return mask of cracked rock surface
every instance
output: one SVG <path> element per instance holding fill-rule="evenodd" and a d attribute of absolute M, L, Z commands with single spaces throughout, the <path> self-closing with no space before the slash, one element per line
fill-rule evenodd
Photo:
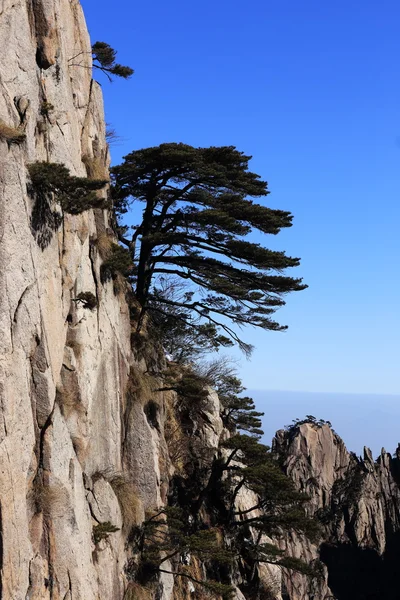
<path fill-rule="evenodd" d="M 78 0 L 4 0 L 0 1 L 0 157 L 0 500 L 1 504 L 0 597 L 7 600 L 59 598 L 74 599 L 120 598 L 123 594 L 125 553 L 121 534 L 115 533 L 95 557 L 92 533 L 94 523 L 112 520 L 121 527 L 121 512 L 116 495 L 107 481 L 92 479 L 96 472 L 119 472 L 123 469 L 121 451 L 122 423 L 120 415 L 124 388 L 132 361 L 128 310 L 122 298 L 115 296 L 111 284 L 99 286 L 100 256 L 95 242 L 109 228 L 107 211 L 88 211 L 76 216 L 66 215 L 45 249 L 39 248 L 31 225 L 32 201 L 27 192 L 28 176 L 27 165 L 39 160 L 65 164 L 74 175 L 87 176 L 86 163 L 96 160 L 106 169 L 108 164 L 102 97 L 99 85 L 92 80 L 90 44 L 82 11 Z M 25 139 L 18 144 L 1 136 L 1 124 L 24 131 Z M 82 292 L 90 292 L 97 298 L 97 310 L 89 310 L 73 300 Z M 152 439 L 142 442 L 152 447 Z"/>
<path fill-rule="evenodd" d="M 110 281 L 101 283 L 100 270 L 105 250 L 113 235 L 108 210 L 89 210 L 74 216 L 66 214 L 52 222 L 32 222 L 33 201 L 29 193 L 28 164 L 39 161 L 65 164 L 74 176 L 91 177 L 98 168 L 107 171 L 109 160 L 101 90 L 91 74 L 91 47 L 79 0 L 0 0 L 0 245 L 0 599 L 6 600 L 133 600 L 136 582 L 129 581 L 126 568 L 131 556 L 126 543 L 132 526 L 143 521 L 146 512 L 165 504 L 174 474 L 171 453 L 179 457 L 180 447 L 167 447 L 166 432 L 180 426 L 170 418 L 174 392 L 162 392 L 163 384 L 147 374 L 165 368 L 165 358 L 156 353 L 143 357 L 131 345 L 130 313 L 125 297 Z M 367 449 L 362 460 L 350 454 L 332 429 L 305 424 L 292 432 L 278 432 L 274 445 L 288 474 L 309 497 L 308 512 L 323 521 L 323 539 L 318 546 L 293 535 L 280 541 L 292 555 L 311 560 L 321 557 L 325 565 L 324 577 L 312 589 L 302 576 L 281 572 L 277 566 L 260 565 L 258 577 L 270 591 L 269 600 L 355 600 L 357 591 L 377 587 L 379 600 L 398 600 L 390 573 L 399 553 L 400 461 L 384 452 L 375 462 Z M 202 460 L 213 460 L 221 440 L 230 434 L 223 427 L 218 396 L 211 389 L 198 421 L 192 424 L 193 436 L 201 451 Z M 169 573 L 162 573 L 152 596 L 140 596 L 139 600 L 191 600 L 194 591 L 192 583 L 177 584 Z M 238 497 L 242 511 L 254 505 L 253 494 L 244 488 Z M 239 574 L 232 574 L 236 600 L 244 600 Z M 77 300 L 80 293 L 95 298 L 92 310 Z M 112 524 L 109 533 L 96 541 L 96 527 Z M 150 401 L 157 410 L 156 418 L 147 411 Z M 350 580 L 356 586 L 351 597 L 346 590 Z M 367 580 L 361 565 L 370 564 Z"/>
<path fill-rule="evenodd" d="M 278 431 L 274 441 L 274 449 L 281 457 L 286 471 L 296 484 L 297 489 L 308 495 L 307 512 L 321 523 L 321 538 L 318 544 L 313 544 L 296 535 L 287 536 L 282 544 L 292 556 L 309 560 L 322 559 L 324 567 L 323 577 L 312 584 L 303 576 L 284 571 L 282 587 L 289 600 L 378 600 L 395 600 L 399 597 L 396 576 L 400 546 L 400 456 L 399 449 L 393 457 L 383 449 L 380 456 L 375 461 L 369 448 L 365 448 L 363 457 L 359 457 L 347 450 L 341 438 L 326 424 L 321 426 L 306 423 L 287 431 Z"/>

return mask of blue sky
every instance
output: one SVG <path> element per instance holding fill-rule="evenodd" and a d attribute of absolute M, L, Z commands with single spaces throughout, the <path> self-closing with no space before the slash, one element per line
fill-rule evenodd
<path fill-rule="evenodd" d="M 102 82 L 105 98 L 107 118 L 124 140 L 112 149 L 114 163 L 132 149 L 178 140 L 197 146 L 232 144 L 254 157 L 250 167 L 270 183 L 269 205 L 294 212 L 294 226 L 275 238 L 261 240 L 267 245 L 303 258 L 296 275 L 303 277 L 310 289 L 288 297 L 288 305 L 278 313 L 279 321 L 289 325 L 289 332 L 282 334 L 248 330 L 242 335 L 257 347 L 250 362 L 242 360 L 241 373 L 248 388 L 333 393 L 376 394 L 377 402 L 387 394 L 399 394 L 400 286 L 399 272 L 400 240 L 398 226 L 400 215 L 400 37 L 398 33 L 400 6 L 396 0 L 371 1 L 269 0 L 187 2 L 182 0 L 143 2 L 116 0 L 111 4 L 103 0 L 82 0 L 92 39 L 106 41 L 119 50 L 118 60 L 136 69 L 131 81 Z M 300 399 L 299 412 L 292 417 L 304 415 Z"/>

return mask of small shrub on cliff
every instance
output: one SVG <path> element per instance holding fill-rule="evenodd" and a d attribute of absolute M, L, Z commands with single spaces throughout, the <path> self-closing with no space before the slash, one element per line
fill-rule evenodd
<path fill-rule="evenodd" d="M 101 266 L 101 279 L 103 283 L 111 279 L 115 279 L 118 274 L 121 274 L 123 277 L 128 278 L 133 274 L 134 268 L 130 252 L 118 244 L 113 243 L 108 253 L 108 256 Z"/>
<path fill-rule="evenodd" d="M 331 428 L 333 432 L 332 425 L 330 421 L 326 421 L 322 419 L 318 419 L 312 415 L 307 415 L 302 419 L 297 418 L 293 420 L 291 424 L 285 426 L 285 430 L 291 433 L 298 431 L 299 427 L 304 424 L 309 424 L 314 425 L 319 428 L 325 425 L 327 425 Z"/>
<path fill-rule="evenodd" d="M 97 307 L 98 303 L 96 296 L 93 293 L 89 292 L 80 292 L 75 300 L 76 302 L 80 302 L 85 309 L 93 310 Z"/>
<path fill-rule="evenodd" d="M 31 181 L 29 188 L 30 193 L 35 197 L 39 195 L 46 195 L 47 199 L 51 194 L 61 206 L 64 211 L 71 214 L 78 214 L 92 208 L 102 207 L 105 199 L 98 196 L 97 191 L 104 187 L 109 181 L 101 179 L 94 180 L 81 177 L 71 176 L 69 169 L 62 164 L 43 162 L 37 162 L 28 165 L 28 169 Z"/>
<path fill-rule="evenodd" d="M 110 145 L 119 145 L 123 140 L 123 138 L 118 134 L 116 129 L 109 123 L 106 123 L 106 140 L 109 146 Z"/>
<path fill-rule="evenodd" d="M 54 105 L 51 103 L 47 101 L 43 101 L 40 108 L 40 114 L 45 117 L 48 117 L 50 113 L 54 110 Z"/>
<path fill-rule="evenodd" d="M 31 219 L 31 229 L 39 245 L 43 250 L 50 242 L 53 234 L 58 228 L 62 221 L 62 215 L 53 208 L 53 202 L 59 203 L 63 211 L 72 214 L 78 214 L 92 208 L 100 208 L 104 206 L 104 199 L 99 197 L 97 193 L 108 182 L 101 180 L 91 180 L 70 175 L 69 169 L 62 164 L 42 162 L 38 162 L 28 165 L 30 180 L 27 191 L 34 201 Z"/>
<path fill-rule="evenodd" d="M 15 144 L 21 144 L 26 138 L 26 134 L 21 128 L 17 128 L 9 126 L 3 121 L 0 118 L 0 140 L 4 140 L 10 144 L 14 143 Z"/>
<path fill-rule="evenodd" d="M 111 82 L 112 76 L 116 76 L 124 79 L 128 79 L 134 74 L 134 70 L 128 66 L 124 66 L 116 62 L 116 57 L 117 53 L 108 43 L 96 41 L 92 47 L 93 63 L 93 67 L 102 71 L 108 78 Z"/>
<path fill-rule="evenodd" d="M 97 524 L 93 528 L 93 540 L 96 545 L 102 540 L 108 538 L 110 534 L 119 531 L 119 528 L 114 526 L 109 522 L 105 522 Z"/>

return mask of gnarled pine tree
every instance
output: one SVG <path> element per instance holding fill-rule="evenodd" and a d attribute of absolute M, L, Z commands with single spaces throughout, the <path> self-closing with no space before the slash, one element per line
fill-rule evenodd
<path fill-rule="evenodd" d="M 142 219 L 132 230 L 119 224 L 119 240 L 129 248 L 136 268 L 136 295 L 143 308 L 142 314 L 151 309 L 160 313 L 175 309 L 183 309 L 181 316 L 185 323 L 198 327 L 197 319 L 213 325 L 238 343 L 246 353 L 252 349 L 242 341 L 232 324 L 240 327 L 248 324 L 270 330 L 282 330 L 287 329 L 272 319 L 272 314 L 285 303 L 282 297 L 288 292 L 302 290 L 306 287 L 301 280 L 287 276 L 284 272 L 286 268 L 299 266 L 299 259 L 290 257 L 283 252 L 270 250 L 246 238 L 253 231 L 275 235 L 292 224 L 292 215 L 286 211 L 274 209 L 256 203 L 251 199 L 268 196 L 267 183 L 247 168 L 250 158 L 232 146 L 197 148 L 180 143 L 167 143 L 159 146 L 135 151 L 125 157 L 124 163 L 112 169 L 116 215 L 120 218 L 135 200 L 144 203 Z M 190 284 L 184 300 L 167 298 L 153 292 L 159 277 L 174 277 L 180 278 Z"/>
<path fill-rule="evenodd" d="M 109 80 L 113 80 L 111 76 L 115 76 L 127 79 L 133 75 L 134 71 L 131 67 L 125 66 L 115 62 L 117 53 L 108 43 L 97 41 L 92 45 L 93 67 L 98 69 L 105 73 Z"/>

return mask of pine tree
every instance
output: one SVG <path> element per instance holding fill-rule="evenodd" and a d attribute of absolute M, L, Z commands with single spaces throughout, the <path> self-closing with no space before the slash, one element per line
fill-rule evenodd
<path fill-rule="evenodd" d="M 303 534 L 311 540 L 316 540 L 319 535 L 320 529 L 318 524 L 307 516 L 304 505 L 309 498 L 304 494 L 296 490 L 293 481 L 283 473 L 278 462 L 271 452 L 270 448 L 260 443 L 257 438 L 243 434 L 237 434 L 226 440 L 222 446 L 229 452 L 220 461 L 218 467 L 221 478 L 223 473 L 227 473 L 231 483 L 229 514 L 235 528 L 249 527 L 258 532 L 258 541 L 256 545 L 260 544 L 263 536 L 278 538 L 288 531 Z M 257 499 L 254 505 L 244 510 L 236 509 L 236 501 L 242 487 L 255 493 Z M 260 548 L 259 562 L 276 562 L 274 556 L 269 560 L 265 549 Z M 303 565 L 306 571 L 307 566 Z"/>
<path fill-rule="evenodd" d="M 274 235 L 292 224 L 292 215 L 286 211 L 268 208 L 251 200 L 268 194 L 267 183 L 247 169 L 250 158 L 231 146 L 222 147 L 196 148 L 185 144 L 169 143 L 156 147 L 135 151 L 125 157 L 124 163 L 112 169 L 115 208 L 119 224 L 119 240 L 130 250 L 136 269 L 135 292 L 144 314 L 150 307 L 161 314 L 173 310 L 184 310 L 178 316 L 190 326 L 197 327 L 199 323 L 191 321 L 190 315 L 213 326 L 238 343 L 246 353 L 252 348 L 243 342 L 229 322 L 240 327 L 248 324 L 270 330 L 282 331 L 286 328 L 272 319 L 273 313 L 285 303 L 283 298 L 288 292 L 302 290 L 306 287 L 301 280 L 284 275 L 285 269 L 299 265 L 299 259 L 290 257 L 283 252 L 270 250 L 262 245 L 248 240 L 247 236 L 253 231 Z M 160 277 L 167 278 L 176 277 L 188 284 L 188 296 L 182 300 L 169 298 L 153 290 Z M 122 224 L 121 218 L 135 201 L 144 203 L 142 219 L 132 230 Z"/>
<path fill-rule="evenodd" d="M 97 192 L 107 184 L 108 180 L 89 179 L 85 177 L 72 176 L 68 168 L 63 164 L 43 162 L 36 162 L 28 165 L 30 180 L 28 187 L 28 193 L 34 201 L 31 219 L 31 230 L 36 239 L 39 246 L 43 249 L 49 245 L 53 234 L 62 223 L 62 215 L 55 209 L 54 204 L 58 203 L 64 212 L 76 215 L 92 208 L 105 208 L 109 202 Z"/>
<path fill-rule="evenodd" d="M 204 580 L 194 577 L 193 573 L 184 566 L 187 557 L 193 555 L 205 564 L 218 563 L 219 566 L 231 564 L 235 557 L 234 552 L 226 549 L 220 539 L 220 532 L 215 528 L 196 528 L 182 509 L 175 507 L 164 507 L 148 517 L 141 526 L 136 527 L 131 533 L 131 546 L 135 557 L 130 576 L 142 583 L 148 583 L 158 573 L 165 573 L 188 579 L 202 587 L 219 595 L 228 600 L 233 591 L 230 585 L 211 579 Z"/>
<path fill-rule="evenodd" d="M 96 41 L 92 47 L 93 63 L 93 67 L 99 69 L 105 74 L 111 82 L 112 76 L 116 76 L 124 79 L 128 79 L 134 74 L 134 70 L 128 66 L 124 66 L 116 62 L 116 52 L 108 43 Z"/>
<path fill-rule="evenodd" d="M 246 388 L 243 385 L 237 374 L 235 367 L 231 362 L 224 357 L 213 361 L 203 366 L 199 370 L 208 384 L 216 390 L 223 410 L 221 416 L 225 427 L 232 432 L 242 431 L 258 438 L 260 438 L 263 434 L 261 417 L 265 414 L 255 410 L 255 404 L 253 399 L 247 396 L 242 395 Z"/>
<path fill-rule="evenodd" d="M 216 351 L 221 347 L 228 347 L 233 345 L 232 340 L 226 336 L 219 334 L 215 325 L 209 322 L 202 322 L 200 317 L 183 306 L 166 306 L 165 299 L 179 302 L 183 305 L 191 299 L 192 295 L 179 280 L 172 278 L 169 282 L 164 279 L 159 282 L 159 287 L 153 289 L 151 304 L 148 311 L 151 316 L 153 328 L 157 333 L 157 337 L 165 351 L 173 361 L 182 364 L 192 363 L 208 353 Z"/>
<path fill-rule="evenodd" d="M 320 532 L 318 523 L 307 516 L 304 505 L 309 498 L 296 490 L 292 481 L 284 474 L 269 447 L 260 443 L 257 437 L 241 434 L 237 434 L 223 442 L 219 456 L 215 458 L 210 470 L 208 482 L 193 504 L 192 509 L 196 513 L 202 510 L 203 505 L 214 506 L 214 514 L 217 514 L 216 521 L 222 524 L 233 540 L 232 545 L 240 556 L 244 556 L 254 569 L 259 563 L 275 564 L 299 571 L 309 576 L 318 576 L 318 565 L 311 565 L 286 555 L 278 546 L 269 539 L 279 539 L 289 532 L 303 535 L 313 541 L 318 539 Z M 239 509 L 237 501 L 242 490 L 254 492 L 254 504 L 245 509 Z M 216 499 L 218 508 L 216 512 Z"/>

